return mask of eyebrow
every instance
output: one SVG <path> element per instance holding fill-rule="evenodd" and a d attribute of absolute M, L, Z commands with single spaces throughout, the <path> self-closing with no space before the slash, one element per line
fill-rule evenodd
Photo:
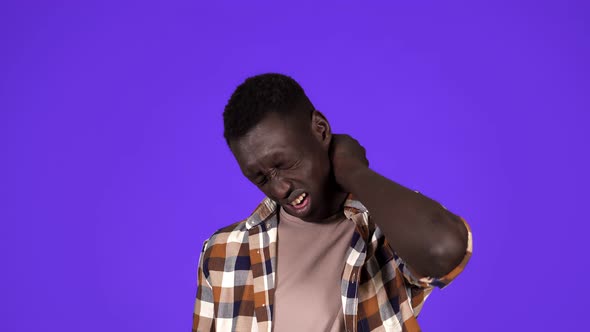
<path fill-rule="evenodd" d="M 272 163 L 274 163 L 280 160 L 284 160 L 289 158 L 288 154 L 284 152 L 279 150 L 280 151 L 275 151 L 263 157 L 265 161 L 269 161 Z M 265 174 L 259 170 L 257 170 L 253 172 L 250 170 L 255 167 L 247 164 L 246 167 L 244 171 L 244 175 L 249 178 L 254 177 L 261 175 Z"/>

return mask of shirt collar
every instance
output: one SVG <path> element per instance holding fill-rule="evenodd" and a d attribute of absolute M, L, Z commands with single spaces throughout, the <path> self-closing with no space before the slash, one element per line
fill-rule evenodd
<path fill-rule="evenodd" d="M 278 210 L 278 203 L 266 196 L 250 216 L 246 220 L 246 229 L 250 229 L 256 226 L 277 214 Z M 355 215 L 360 213 L 364 213 L 368 211 L 360 201 L 356 200 L 352 193 L 349 193 L 344 203 L 344 213 L 347 218 L 350 219 Z"/>

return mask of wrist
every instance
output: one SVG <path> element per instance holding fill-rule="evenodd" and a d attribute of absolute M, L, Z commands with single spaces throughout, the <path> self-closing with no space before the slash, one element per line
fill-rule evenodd
<path fill-rule="evenodd" d="M 372 172 L 368 166 L 364 165 L 360 165 L 350 169 L 344 172 L 341 176 L 337 177 L 337 181 L 341 188 L 348 192 L 355 192 L 355 184 L 362 183 L 362 179 L 367 177 Z"/>

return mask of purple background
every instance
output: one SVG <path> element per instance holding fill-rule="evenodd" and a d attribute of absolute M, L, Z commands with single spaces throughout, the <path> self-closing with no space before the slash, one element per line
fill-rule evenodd
<path fill-rule="evenodd" d="M 368 5 L 296 3 L 279 6 L 270 3 L 208 4 L 197 1 L 105 1 L 1 2 L 0 123 L 1 170 L 0 175 L 1 331 L 189 331 L 196 287 L 196 265 L 203 240 L 219 227 L 246 217 L 263 196 L 243 178 L 223 140 L 221 114 L 230 93 L 247 76 L 272 70 L 290 74 L 302 84 L 317 108 L 326 114 L 336 132 L 347 132 L 365 144 L 373 168 L 391 178 L 436 199 L 469 221 L 474 233 L 474 256 L 465 272 L 447 289 L 432 294 L 419 320 L 425 331 L 580 331 L 589 292 L 587 248 L 588 235 L 588 121 L 590 81 L 589 8 L 588 2 L 556 1 L 463 1 L 393 2 Z"/>

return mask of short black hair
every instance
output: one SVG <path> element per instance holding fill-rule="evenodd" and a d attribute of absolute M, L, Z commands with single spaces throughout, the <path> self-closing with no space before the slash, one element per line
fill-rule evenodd
<path fill-rule="evenodd" d="M 272 73 L 267 73 L 254 76 L 248 78 L 236 88 L 225 107 L 223 114 L 224 126 L 224 136 L 228 145 L 231 141 L 242 137 L 265 117 L 270 113 L 276 113 L 284 115 L 293 115 L 300 111 L 311 114 L 314 108 L 301 86 L 292 78 L 284 74 Z"/>

